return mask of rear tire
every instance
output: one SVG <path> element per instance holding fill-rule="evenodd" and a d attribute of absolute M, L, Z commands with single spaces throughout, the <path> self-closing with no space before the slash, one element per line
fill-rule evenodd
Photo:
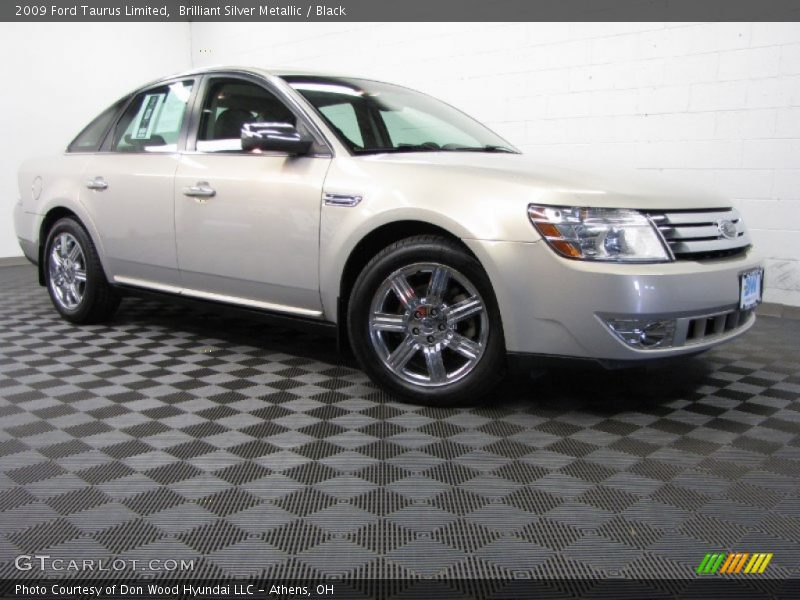
<path fill-rule="evenodd" d="M 505 372 L 505 346 L 500 315 L 489 279 L 478 261 L 453 240 L 433 235 L 420 235 L 398 241 L 381 251 L 364 267 L 353 287 L 348 308 L 347 325 L 353 351 L 365 372 L 382 388 L 392 394 L 416 403 L 437 406 L 473 404 L 493 388 Z"/>
<path fill-rule="evenodd" d="M 48 233 L 43 256 L 45 283 L 54 306 L 63 318 L 73 323 L 84 324 L 98 323 L 110 319 L 119 305 L 120 298 L 108 283 L 94 245 L 84 227 L 73 218 L 67 217 L 59 220 L 53 225 Z"/>

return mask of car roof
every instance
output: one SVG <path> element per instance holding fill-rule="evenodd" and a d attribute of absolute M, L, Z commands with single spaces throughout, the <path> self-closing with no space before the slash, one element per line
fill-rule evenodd
<path fill-rule="evenodd" d="M 283 76 L 307 76 L 330 77 L 353 77 L 355 76 L 325 71 L 310 70 L 300 68 L 278 67 L 267 68 L 244 65 L 222 65 L 218 66 L 211 66 L 193 69 L 171 75 L 167 77 L 161 78 L 158 81 L 193 75 L 196 75 L 219 72 L 247 72 L 259 75 L 280 77 Z"/>

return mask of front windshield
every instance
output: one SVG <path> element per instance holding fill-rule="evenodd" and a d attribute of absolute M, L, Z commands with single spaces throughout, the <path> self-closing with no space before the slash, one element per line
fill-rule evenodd
<path fill-rule="evenodd" d="M 361 79 L 320 77 L 316 76 L 285 76 L 285 80 L 314 106 L 333 131 L 355 153 L 445 151 L 518 152 L 504 140 L 487 128 L 458 110 L 429 96 L 400 86 Z"/>

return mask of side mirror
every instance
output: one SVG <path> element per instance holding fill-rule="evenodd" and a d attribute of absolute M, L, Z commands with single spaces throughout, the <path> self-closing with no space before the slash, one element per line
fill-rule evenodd
<path fill-rule="evenodd" d="M 256 150 L 282 152 L 292 155 L 305 155 L 311 150 L 312 140 L 303 138 L 294 125 L 287 123 L 256 123 L 246 123 L 241 130 L 241 139 L 242 149 L 246 151 Z"/>

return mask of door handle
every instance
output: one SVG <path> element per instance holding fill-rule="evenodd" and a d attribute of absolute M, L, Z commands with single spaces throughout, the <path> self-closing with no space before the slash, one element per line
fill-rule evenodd
<path fill-rule="evenodd" d="M 101 191 L 108 188 L 108 183 L 102 176 L 98 176 L 86 182 L 86 186 L 88 189 Z"/>
<path fill-rule="evenodd" d="M 185 196 L 199 198 L 206 198 L 215 196 L 216 192 L 209 184 L 208 182 L 198 182 L 196 185 L 183 188 L 183 193 Z"/>

